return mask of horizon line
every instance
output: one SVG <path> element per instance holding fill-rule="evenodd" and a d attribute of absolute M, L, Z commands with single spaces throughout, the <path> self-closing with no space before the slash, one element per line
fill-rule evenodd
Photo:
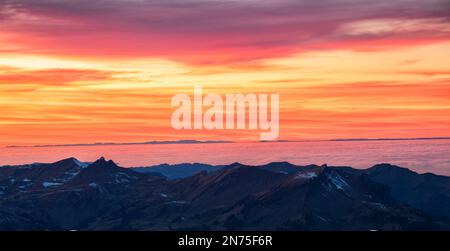
<path fill-rule="evenodd" d="M 385 141 L 420 140 L 450 140 L 450 137 L 443 136 L 441 137 L 424 137 L 402 138 L 338 138 L 332 139 L 290 140 L 261 141 L 238 141 L 216 140 L 186 140 L 164 141 L 157 141 L 135 142 L 100 142 L 90 143 L 68 144 L 54 144 L 32 145 L 8 145 L 4 148 L 34 148 L 57 147 L 65 147 L 88 146 L 109 146 L 132 145 L 153 145 L 176 144 L 207 144 L 230 143 L 281 143 L 304 142 L 335 142 L 344 141 L 342 142 L 351 141 Z"/>
<path fill-rule="evenodd" d="M 173 141 L 157 141 L 135 142 L 100 142 L 90 143 L 68 144 L 56 144 L 34 145 L 29 145 L 31 146 L 23 145 L 9 145 L 5 148 L 19 148 L 34 147 L 38 148 L 53 147 L 60 147 L 83 146 L 99 146 L 122 145 L 149 145 L 172 144 L 203 144 L 226 143 L 233 143 L 233 141 L 217 140 L 208 140 L 204 141 L 196 140 L 177 140 Z"/>

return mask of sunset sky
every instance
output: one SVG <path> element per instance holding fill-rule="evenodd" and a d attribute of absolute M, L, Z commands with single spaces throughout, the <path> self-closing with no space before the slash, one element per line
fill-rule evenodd
<path fill-rule="evenodd" d="M 169 120 L 174 109 L 170 106 L 171 96 L 180 92 L 192 94 L 194 85 L 202 85 L 204 93 L 280 93 L 280 140 L 352 138 L 427 137 L 450 136 L 450 2 L 446 0 L 330 0 L 318 1 L 296 0 L 265 1 L 249 0 L 52 0 L 0 0 L 0 145 L 68 144 L 102 142 L 133 142 L 186 139 L 252 141 L 259 140 L 259 133 L 249 130 L 173 130 Z"/>

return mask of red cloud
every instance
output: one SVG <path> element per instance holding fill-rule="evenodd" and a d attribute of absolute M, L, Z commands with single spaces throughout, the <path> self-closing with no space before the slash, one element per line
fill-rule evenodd
<path fill-rule="evenodd" d="M 420 1 L 416 0 L 408 1 L 409 5 L 392 1 L 376 2 L 367 0 L 339 1 L 286 1 L 274 2 L 232 1 L 179 1 L 175 0 L 131 1 L 68 1 L 40 1 L 12 0 L 5 3 L 0 10 L 0 24 L 5 34 L 10 34 L 10 43 L 16 44 L 28 52 L 87 57 L 162 57 L 190 63 L 205 64 L 241 63 L 257 59 L 282 56 L 306 50 L 334 48 L 381 49 L 384 43 L 389 46 L 399 46 L 448 39 L 449 35 L 448 30 L 437 30 L 433 26 L 419 32 L 394 29 L 382 34 L 346 34 L 341 28 L 358 21 L 390 18 L 400 20 L 418 19 L 423 20 L 436 20 L 448 24 L 448 14 L 445 10 L 448 5 L 445 0 Z"/>

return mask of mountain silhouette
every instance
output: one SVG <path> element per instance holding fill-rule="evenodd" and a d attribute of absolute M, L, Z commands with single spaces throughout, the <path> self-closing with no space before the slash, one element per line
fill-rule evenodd
<path fill-rule="evenodd" d="M 450 177 L 427 174 L 418 174 L 407 169 L 387 164 L 381 164 L 365 170 L 348 167 L 332 167 L 325 165 L 297 166 L 287 162 L 275 162 L 264 165 L 250 166 L 238 163 L 216 166 L 196 163 L 192 164 L 166 165 L 143 168 L 121 168 L 112 161 L 101 158 L 92 163 L 84 163 L 74 158 L 69 158 L 53 163 L 0 167 L 0 230 L 232 230 L 450 230 L 449 190 L 450 186 Z"/>

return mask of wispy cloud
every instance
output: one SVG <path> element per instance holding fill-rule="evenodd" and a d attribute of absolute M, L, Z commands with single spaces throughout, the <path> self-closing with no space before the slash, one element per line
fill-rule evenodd
<path fill-rule="evenodd" d="M 37 85 L 41 87 L 44 86 L 58 86 L 69 85 L 73 83 L 84 83 L 112 80 L 114 72 L 89 69 L 84 70 L 74 69 L 54 69 L 38 70 L 16 69 L 10 69 L 2 72 L 0 68 L 0 83 L 12 85 Z"/>
<path fill-rule="evenodd" d="M 299 51 L 335 47 L 351 49 L 365 47 L 365 43 L 374 40 L 395 40 L 391 44 L 401 45 L 403 41 L 422 43 L 438 39 L 449 39 L 449 3 L 445 0 L 420 1 L 416 0 L 388 1 L 350 0 L 301 1 L 297 0 L 269 1 L 154 0 L 150 1 L 104 0 L 56 1 L 6 0 L 0 10 L 0 23 L 3 34 L 8 35 L 8 43 L 27 51 L 50 54 L 107 57 L 162 57 L 192 63 L 212 64 L 233 63 L 257 59 L 284 56 Z M 373 44 L 369 43 L 367 47 L 372 48 Z"/>

